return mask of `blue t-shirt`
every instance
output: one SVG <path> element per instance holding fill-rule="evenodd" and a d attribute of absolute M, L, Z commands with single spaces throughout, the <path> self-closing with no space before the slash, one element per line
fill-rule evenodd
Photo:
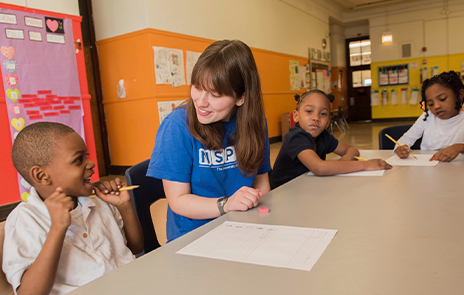
<path fill-rule="evenodd" d="M 314 145 L 316 145 L 316 154 L 323 160 L 325 160 L 327 154 L 332 152 L 338 147 L 338 140 L 325 129 L 316 139 L 316 144 L 310 133 L 304 131 L 296 122 L 296 126 L 290 129 L 289 131 L 284 137 L 283 143 L 275 162 L 271 177 L 271 190 L 299 176 L 304 173 L 310 170 L 298 160 L 298 154 L 305 150 L 309 149 L 314 150 Z"/>
<path fill-rule="evenodd" d="M 192 194 L 204 197 L 215 198 L 223 196 L 231 196 L 239 189 L 244 186 L 251 187 L 256 176 L 245 177 L 240 171 L 237 165 L 234 146 L 229 146 L 227 140 L 235 131 L 236 120 L 235 116 L 227 122 L 223 122 L 225 129 L 225 134 L 223 143 L 224 149 L 219 151 L 210 151 L 192 136 L 186 120 L 186 112 L 184 108 L 178 108 L 166 117 L 158 130 L 154 147 L 147 173 L 148 176 L 171 181 L 190 183 Z M 168 205 L 166 230 L 168 242 L 173 240 L 210 221 L 211 219 L 200 220 L 192 219 L 174 213 Z M 264 154 L 264 158 L 257 174 L 263 174 L 271 170 L 267 123 L 266 125 Z"/>

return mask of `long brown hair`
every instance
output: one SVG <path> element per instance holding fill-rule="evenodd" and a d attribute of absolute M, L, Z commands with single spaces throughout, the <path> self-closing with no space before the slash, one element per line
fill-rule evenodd
<path fill-rule="evenodd" d="M 222 96 L 230 96 L 236 99 L 244 98 L 244 104 L 231 111 L 236 113 L 236 132 L 228 139 L 229 143 L 234 145 L 238 167 L 245 176 L 256 174 L 264 158 L 265 128 L 265 119 L 259 74 L 250 48 L 243 42 L 236 40 L 221 40 L 213 43 L 202 53 L 193 69 L 191 83 L 194 87 L 216 93 Z M 210 150 L 222 150 L 225 131 L 222 122 L 217 122 L 209 124 L 201 124 L 198 120 L 196 110 L 191 96 L 187 105 L 188 124 L 193 137 L 199 141 Z"/>

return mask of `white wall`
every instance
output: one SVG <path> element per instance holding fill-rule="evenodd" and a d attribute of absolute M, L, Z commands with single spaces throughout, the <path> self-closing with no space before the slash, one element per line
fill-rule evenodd
<path fill-rule="evenodd" d="M 354 38 L 359 37 L 365 36 L 369 36 L 370 32 L 369 25 L 364 25 L 366 26 L 362 26 L 350 27 L 345 29 L 345 35 L 346 39 Z"/>
<path fill-rule="evenodd" d="M 12 4 L 15 5 L 22 6 L 30 8 L 43 10 L 60 13 L 72 15 L 79 15 L 79 9 L 78 0 L 3 0 L 2 3 Z"/>
<path fill-rule="evenodd" d="M 402 59 L 401 54 L 401 44 L 406 43 L 412 43 L 412 58 L 418 58 L 432 56 L 454 54 L 464 52 L 464 39 L 462 36 L 464 20 L 464 1 L 460 0 L 448 0 L 448 14 L 441 13 L 444 9 L 444 1 L 422 0 L 421 1 L 409 2 L 388 7 L 388 8 L 378 8 L 348 13 L 344 14 L 344 21 L 353 21 L 365 18 L 369 18 L 369 33 L 371 41 L 372 57 L 372 62 L 379 62 Z M 381 34 L 387 31 L 391 32 L 393 36 L 393 42 L 390 44 L 381 44 Z M 351 30 L 347 28 L 346 32 L 347 38 Z M 426 51 L 422 52 L 422 47 L 426 47 Z"/>
<path fill-rule="evenodd" d="M 291 0 L 220 0 L 179 0 L 175 1 L 165 0 L 92 0 L 95 24 L 96 39 L 101 40 L 146 28 L 150 28 L 216 40 L 223 39 L 240 39 L 252 47 L 305 57 L 308 56 L 308 46 L 322 50 L 322 39 L 326 38 L 328 42 L 329 27 L 327 10 L 316 3 L 312 6 L 311 1 Z"/>
<path fill-rule="evenodd" d="M 346 57 L 345 36 L 346 30 L 342 26 L 334 24 L 330 26 L 330 41 L 331 47 L 330 45 L 331 57 L 331 65 L 334 67 L 346 67 Z"/>

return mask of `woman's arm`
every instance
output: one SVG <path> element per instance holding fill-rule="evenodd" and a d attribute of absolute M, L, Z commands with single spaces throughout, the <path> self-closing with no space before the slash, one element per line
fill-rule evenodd
<path fill-rule="evenodd" d="M 219 196 L 216 198 L 209 198 L 191 194 L 190 183 L 185 183 L 163 180 L 164 189 L 168 203 L 172 210 L 176 213 L 183 216 L 194 219 L 208 219 L 220 216 L 220 213 L 217 204 L 217 200 L 223 196 Z M 238 190 L 230 197 L 224 206 L 224 212 L 235 211 L 245 211 L 258 205 L 259 200 L 263 193 L 256 189 L 244 186 Z"/>
<path fill-rule="evenodd" d="M 375 170 L 390 169 L 392 166 L 387 163 L 383 160 L 379 159 L 374 159 L 367 161 L 325 161 L 320 158 L 313 150 L 308 149 L 303 151 L 298 154 L 298 159 L 312 172 L 316 175 L 319 176 L 331 175 L 348 173 L 366 170 Z"/>
<path fill-rule="evenodd" d="M 265 174 L 258 174 L 255 178 L 254 183 L 253 181 L 252 187 L 258 190 L 263 194 L 264 194 L 270 191 L 270 188 L 269 177 L 268 173 L 263 173 Z"/>
<path fill-rule="evenodd" d="M 343 142 L 339 141 L 337 148 L 333 152 L 340 156 L 341 156 L 341 161 L 351 161 L 355 159 L 356 158 L 353 157 L 361 155 L 358 149 L 354 147 Z"/>

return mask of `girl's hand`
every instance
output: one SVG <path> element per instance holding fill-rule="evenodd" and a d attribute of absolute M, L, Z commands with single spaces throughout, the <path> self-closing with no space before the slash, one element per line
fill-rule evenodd
<path fill-rule="evenodd" d="M 450 146 L 445 148 L 435 153 L 429 161 L 431 161 L 435 160 L 445 162 L 449 162 L 453 160 L 459 155 L 460 151 L 460 150 L 456 145 L 452 145 Z"/>
<path fill-rule="evenodd" d="M 409 147 L 406 145 L 402 145 L 404 146 L 398 146 L 395 151 L 399 158 L 403 159 L 408 158 L 410 154 L 409 151 Z"/>
<path fill-rule="evenodd" d="M 105 202 L 113 205 L 118 208 L 127 204 L 131 202 L 131 199 L 128 191 L 124 191 L 120 192 L 119 189 L 125 186 L 118 177 L 114 180 L 106 181 L 98 185 L 98 187 L 94 187 L 95 192 L 97 196 Z"/>
<path fill-rule="evenodd" d="M 258 205 L 260 199 L 263 194 L 257 189 L 252 188 L 244 186 L 235 192 L 228 200 L 224 206 L 224 212 L 235 211 L 246 211 Z"/>
<path fill-rule="evenodd" d="M 392 166 L 383 160 L 379 159 L 372 159 L 365 162 L 365 169 L 363 169 L 367 171 L 380 170 L 391 169 L 392 167 Z"/>

